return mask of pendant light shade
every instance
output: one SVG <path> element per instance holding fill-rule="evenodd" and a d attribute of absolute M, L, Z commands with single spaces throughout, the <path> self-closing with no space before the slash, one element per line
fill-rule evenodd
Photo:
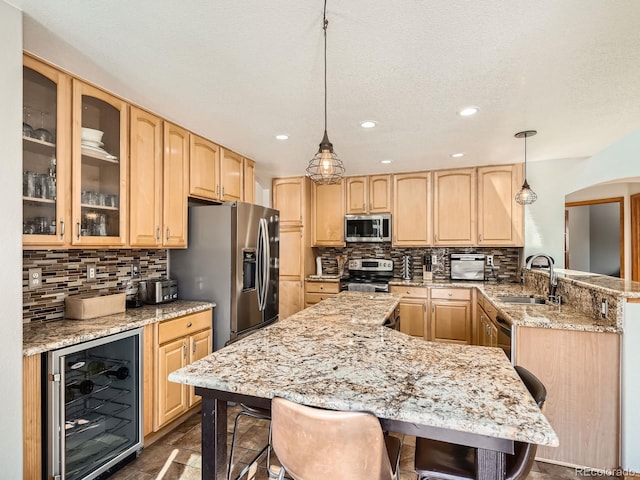
<path fill-rule="evenodd" d="M 306 169 L 308 177 L 317 184 L 334 184 L 340 182 L 345 172 L 344 166 L 342 162 L 334 151 L 332 143 L 329 140 L 327 132 L 327 31 L 328 21 L 326 18 L 326 0 L 325 0 L 324 5 L 323 21 L 324 43 L 324 134 L 319 146 L 319 149 L 315 156 L 311 159 Z"/>
<path fill-rule="evenodd" d="M 518 193 L 515 195 L 515 199 L 518 204 L 523 205 L 528 205 L 533 203 L 537 200 L 537 195 L 530 187 L 527 180 L 526 175 L 527 156 L 526 155 L 526 141 L 527 137 L 533 136 L 537 134 L 537 131 L 533 130 L 529 130 L 525 131 L 519 132 L 514 135 L 517 138 L 525 138 L 524 147 L 524 181 L 522 186 Z"/>

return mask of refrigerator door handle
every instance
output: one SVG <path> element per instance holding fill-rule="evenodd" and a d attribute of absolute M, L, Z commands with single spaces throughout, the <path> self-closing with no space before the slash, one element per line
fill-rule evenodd
<path fill-rule="evenodd" d="M 265 267 L 265 260 L 267 259 L 268 251 L 268 245 L 265 242 L 266 238 L 266 219 L 261 218 L 259 222 L 257 243 L 258 247 L 257 264 L 258 280 L 257 278 L 258 296 L 258 306 L 260 311 L 264 311 L 266 300 L 266 280 L 268 273 L 267 269 Z M 266 249 L 265 244 L 267 245 Z"/>
<path fill-rule="evenodd" d="M 269 290 L 270 276 L 270 266 L 271 260 L 270 243 L 268 226 L 267 221 L 264 217 L 261 221 L 263 224 L 263 235 L 265 255 L 264 256 L 264 263 L 263 267 L 264 271 L 264 279 L 263 292 L 262 309 L 265 310 L 267 303 L 267 295 Z"/>

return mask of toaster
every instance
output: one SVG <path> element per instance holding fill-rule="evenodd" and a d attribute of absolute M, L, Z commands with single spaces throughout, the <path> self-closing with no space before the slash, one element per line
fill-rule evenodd
<path fill-rule="evenodd" d="M 138 293 L 139 298 L 143 303 L 152 305 L 174 301 L 178 298 L 178 289 L 176 280 L 166 279 L 156 279 L 152 280 L 148 280 L 140 281 Z"/>

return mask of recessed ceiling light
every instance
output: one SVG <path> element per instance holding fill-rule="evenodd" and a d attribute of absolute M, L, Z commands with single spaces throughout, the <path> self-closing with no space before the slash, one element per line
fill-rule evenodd
<path fill-rule="evenodd" d="M 464 155 L 464 153 L 455 153 L 450 155 L 452 156 L 450 157 L 456 158 L 463 157 Z"/>
<path fill-rule="evenodd" d="M 279 134 L 275 136 L 276 139 L 281 140 L 286 140 L 290 137 L 288 135 L 284 134 Z"/>
<path fill-rule="evenodd" d="M 386 160 L 381 160 L 380 164 L 381 163 L 384 164 L 388 164 L 392 163 L 392 160 L 388 159 L 384 159 Z"/>
<path fill-rule="evenodd" d="M 361 127 L 364 128 L 372 128 L 376 126 L 376 123 L 373 121 L 365 121 L 361 122 Z"/>
<path fill-rule="evenodd" d="M 476 107 L 466 107 L 461 110 L 457 113 L 461 116 L 470 116 L 475 114 L 478 112 L 478 108 Z"/>

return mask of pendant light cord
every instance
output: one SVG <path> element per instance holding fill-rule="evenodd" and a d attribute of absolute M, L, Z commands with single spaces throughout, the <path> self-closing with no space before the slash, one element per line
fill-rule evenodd
<path fill-rule="evenodd" d="M 527 134 L 525 134 L 524 139 L 524 178 L 526 182 L 527 176 Z"/>
<path fill-rule="evenodd" d="M 324 42 L 324 129 L 326 134 L 327 126 L 327 31 L 328 21 L 326 17 L 326 0 L 324 2 L 323 20 Z"/>

